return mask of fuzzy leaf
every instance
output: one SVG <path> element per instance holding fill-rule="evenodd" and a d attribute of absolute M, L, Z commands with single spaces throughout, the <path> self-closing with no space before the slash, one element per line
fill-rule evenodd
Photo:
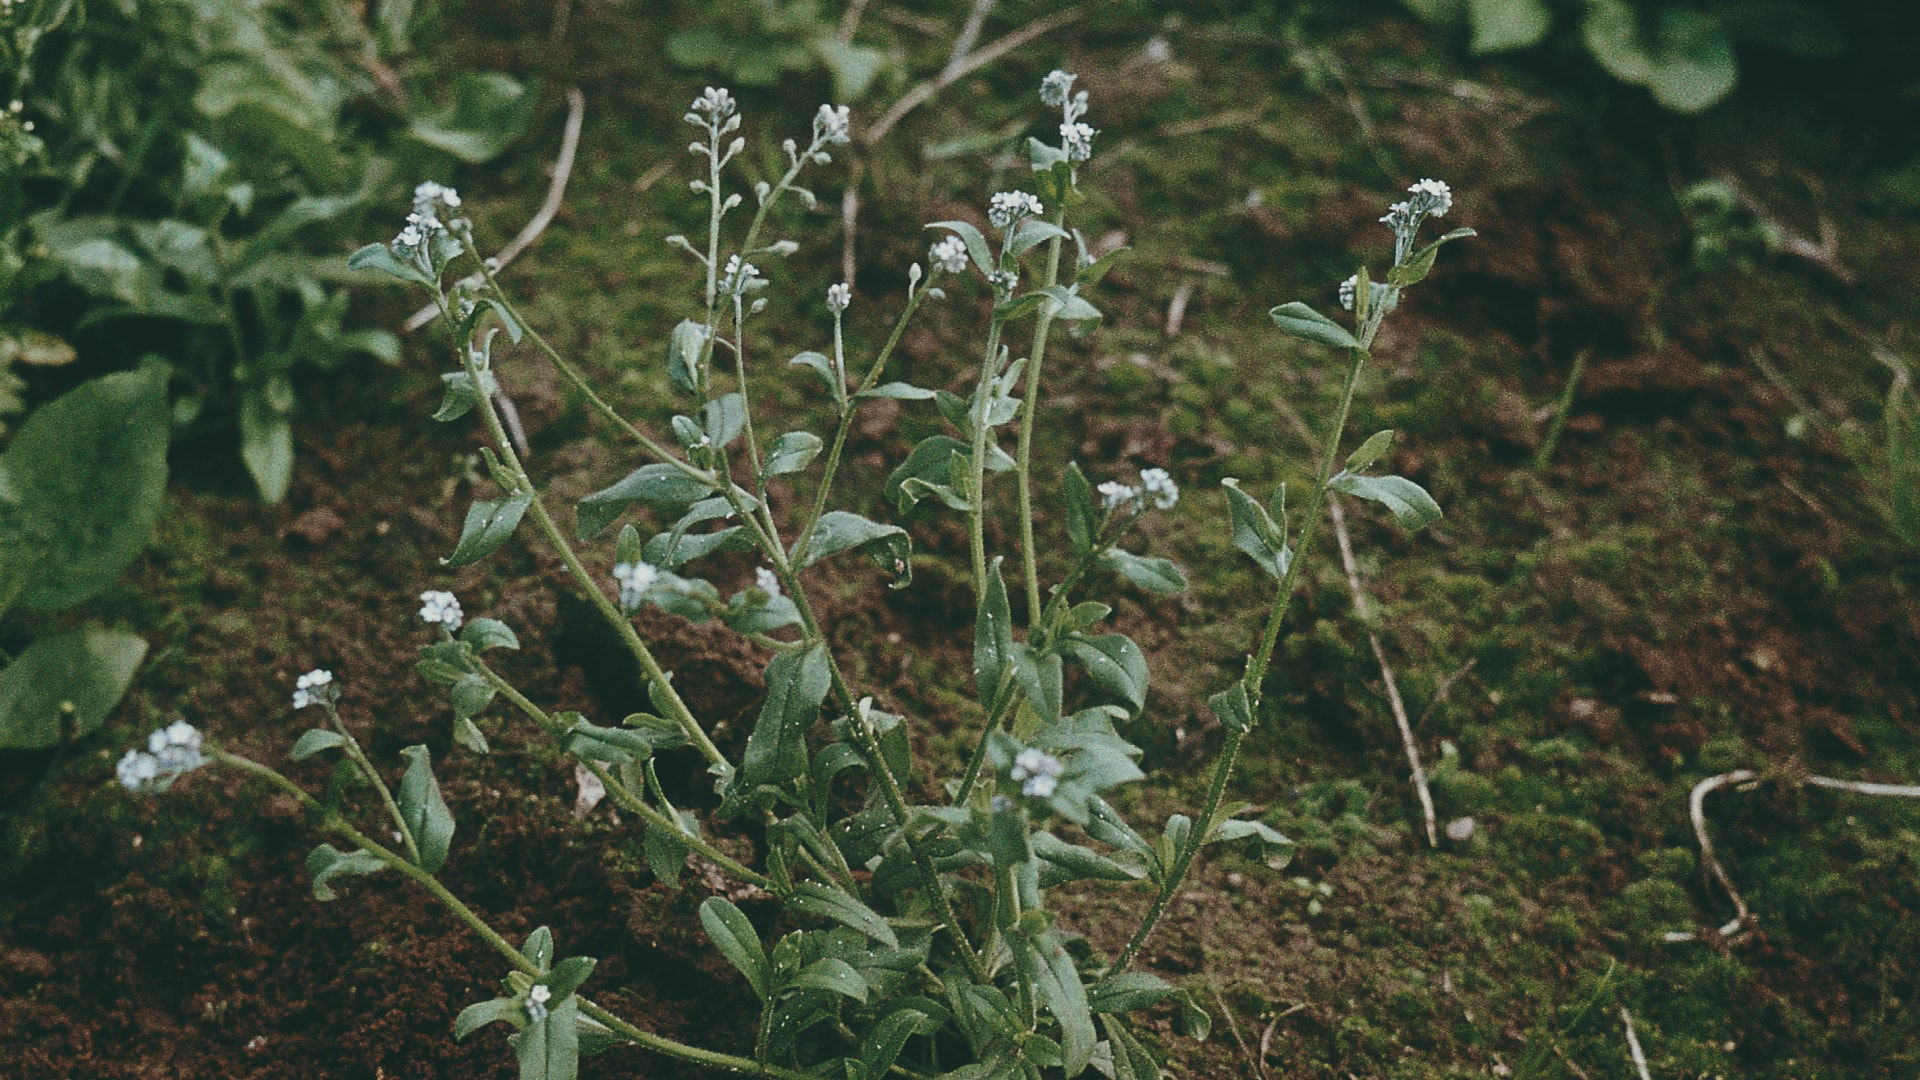
<path fill-rule="evenodd" d="M 1144 706 L 1149 674 L 1143 653 L 1130 638 L 1122 634 L 1098 635 L 1071 634 L 1063 639 L 1062 650 L 1077 661 L 1095 683 L 1129 701 L 1136 711 Z"/>
<path fill-rule="evenodd" d="M 410 761 L 397 793 L 401 814 L 420 851 L 419 865 L 429 873 L 435 872 L 444 864 L 455 829 L 455 821 L 442 795 L 432 770 L 429 751 L 423 744 L 405 748 L 400 753 Z"/>
<path fill-rule="evenodd" d="M 766 675 L 767 696 L 735 779 L 736 789 L 746 791 L 763 784 L 772 784 L 807 775 L 806 730 L 813 725 L 831 684 L 825 645 L 817 643 L 805 650 L 779 652 L 768 665 Z"/>
<path fill-rule="evenodd" d="M 709 937 L 726 958 L 740 971 L 762 1002 L 770 997 L 771 971 L 764 948 L 750 921 L 733 903 L 721 897 L 713 896 L 703 901 L 699 908 L 699 917 Z"/>
<path fill-rule="evenodd" d="M 1281 329 L 1294 336 L 1339 348 L 1360 348 L 1360 343 L 1343 327 L 1301 302 L 1296 301 L 1270 309 L 1270 316 Z"/>
<path fill-rule="evenodd" d="M 502 500 L 475 500 L 466 518 L 461 536 L 453 553 L 440 561 L 443 566 L 462 566 L 472 564 L 503 545 L 512 535 L 531 502 L 532 494 L 523 492 L 511 495 Z"/>
<path fill-rule="evenodd" d="M 1369 476 L 1343 472 L 1327 482 L 1330 490 L 1377 502 L 1387 507 L 1401 526 L 1409 531 L 1416 531 L 1440 519 L 1443 515 L 1441 508 L 1419 484 L 1400 476 Z"/>
<path fill-rule="evenodd" d="M 862 902 L 835 888 L 809 881 L 801 883 L 788 901 L 789 906 L 800 911 L 841 923 L 893 949 L 898 949 L 900 944 L 894 930 L 883 918 Z"/>

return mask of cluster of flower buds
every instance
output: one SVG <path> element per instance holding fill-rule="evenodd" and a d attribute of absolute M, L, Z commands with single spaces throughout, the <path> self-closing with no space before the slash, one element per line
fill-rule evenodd
<path fill-rule="evenodd" d="M 297 678 L 293 701 L 294 709 L 302 709 L 315 705 L 332 705 L 337 699 L 337 688 L 333 683 L 333 675 L 324 669 L 313 669 Z"/>
<path fill-rule="evenodd" d="M 618 601 L 623 609 L 629 611 L 637 610 L 641 605 L 644 595 L 654 584 L 658 576 L 658 570 L 648 562 L 619 562 L 612 568 L 612 575 L 618 586 Z"/>
<path fill-rule="evenodd" d="M 462 199 L 454 188 L 429 180 L 416 185 L 413 197 L 413 209 L 406 219 L 406 224 L 389 244 L 396 256 L 413 262 L 428 274 L 433 273 L 434 244 L 437 239 L 465 229 L 469 222 L 452 214 L 462 206 Z"/>
<path fill-rule="evenodd" d="M 817 111 L 813 121 L 813 140 L 816 146 L 834 144 L 843 145 L 850 142 L 850 108 L 845 105 L 836 106 L 823 103 Z"/>
<path fill-rule="evenodd" d="M 988 220 L 995 227 L 1004 231 L 1026 217 L 1043 214 L 1043 205 L 1037 197 L 1027 192 L 1014 190 L 994 194 L 990 200 Z"/>
<path fill-rule="evenodd" d="M 25 107 L 24 102 L 18 99 L 11 100 L 6 109 L 6 115 L 18 123 L 21 132 L 30 133 L 35 129 L 34 121 L 21 119 Z M 0 0 L 0 3 L 7 3 L 9 0 Z M 0 13 L 4 13 L 5 9 L 0 7 Z"/>
<path fill-rule="evenodd" d="M 764 566 L 755 568 L 755 586 L 771 597 L 779 597 L 782 593 L 779 577 L 773 570 Z"/>
<path fill-rule="evenodd" d="M 181 776 L 205 764 L 207 759 L 201 751 L 201 733 L 186 721 L 178 721 L 166 727 L 151 732 L 146 750 L 130 749 L 119 762 L 115 772 L 119 782 L 133 792 L 163 791 Z"/>
<path fill-rule="evenodd" d="M 526 999 L 525 1010 L 529 1020 L 535 1023 L 543 1022 L 548 1016 L 548 1004 L 553 996 L 550 989 L 546 984 L 536 984 L 529 991 Z"/>
<path fill-rule="evenodd" d="M 929 254 L 929 262 L 935 272 L 960 273 L 966 270 L 968 263 L 968 256 L 965 244 L 959 236 L 950 233 L 932 245 Z"/>
<path fill-rule="evenodd" d="M 1449 185 L 1439 180 L 1421 179 L 1407 189 L 1409 199 L 1391 204 L 1387 213 L 1378 219 L 1394 233 L 1396 242 L 1395 263 L 1400 263 L 1411 252 L 1414 238 L 1426 217 L 1442 218 L 1452 207 L 1453 200 Z"/>
<path fill-rule="evenodd" d="M 1091 158 L 1093 141 L 1098 131 L 1080 120 L 1087 110 L 1087 91 L 1072 91 L 1077 75 L 1056 69 L 1043 79 L 1040 90 L 1041 103 L 1062 109 L 1062 122 L 1059 127 L 1062 148 L 1071 162 L 1082 162 Z"/>
<path fill-rule="evenodd" d="M 463 612 L 455 595 L 445 590 L 429 590 L 419 595 L 422 605 L 419 611 L 419 617 L 428 624 L 444 626 L 449 633 L 458 631 L 463 621 Z"/>
<path fill-rule="evenodd" d="M 1022 749 L 1015 758 L 1009 774 L 1011 779 L 1022 784 L 1022 794 L 1031 797 L 1050 797 L 1056 790 L 1059 777 L 1064 770 L 1063 763 L 1058 759 L 1036 748 Z"/>
<path fill-rule="evenodd" d="M 757 267 L 750 263 L 746 262 L 737 255 L 731 255 L 725 265 L 719 284 L 720 291 L 725 295 L 736 296 L 760 290 L 768 284 L 767 279 L 761 276 Z"/>
<path fill-rule="evenodd" d="M 850 285 L 845 282 L 829 286 L 827 293 L 827 306 L 832 313 L 837 316 L 844 312 L 850 307 L 852 295 Z"/>
<path fill-rule="evenodd" d="M 1096 489 L 1101 496 L 1103 508 L 1110 512 L 1129 507 L 1143 511 L 1150 502 L 1155 509 L 1168 510 L 1177 504 L 1180 494 L 1179 487 L 1166 470 L 1161 468 L 1150 468 L 1140 472 L 1140 485 L 1130 485 L 1115 481 L 1102 482 Z"/>

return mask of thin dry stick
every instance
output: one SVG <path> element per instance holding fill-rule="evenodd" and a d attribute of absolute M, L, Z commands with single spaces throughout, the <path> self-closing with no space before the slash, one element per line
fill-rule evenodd
<path fill-rule="evenodd" d="M 849 284 L 855 280 L 857 225 L 860 202 L 858 193 L 864 174 L 864 162 L 856 152 L 851 157 L 847 182 L 842 198 L 841 213 L 842 221 L 841 280 Z"/>
<path fill-rule="evenodd" d="M 868 3 L 868 0 L 851 0 L 843 14 L 843 17 L 837 31 L 838 38 L 844 43 L 851 43 Z"/>
<path fill-rule="evenodd" d="M 545 200 L 539 210 L 513 239 L 494 256 L 498 267 L 502 269 L 537 240 L 557 215 L 569 181 L 578 147 L 584 115 L 584 95 L 575 87 L 567 91 L 569 112 L 563 133 L 563 141 L 554 167 L 552 179 Z M 430 304 L 415 312 L 403 325 L 404 332 L 413 332 L 428 324 L 439 314 L 438 306 Z M 461 284 L 479 284 L 481 278 L 476 275 Z"/>
<path fill-rule="evenodd" d="M 1441 704 L 1448 700 L 1456 684 L 1477 666 L 1477 658 L 1469 658 L 1463 665 L 1447 676 L 1441 681 L 1421 715 L 1415 722 L 1414 726 L 1416 730 L 1422 727 Z"/>
<path fill-rule="evenodd" d="M 1742 784 L 1759 778 L 1754 770 L 1740 769 L 1709 777 L 1697 783 L 1690 793 L 1689 812 L 1704 867 L 1727 893 L 1736 910 L 1736 917 L 1716 929 L 1720 936 L 1729 938 L 1741 933 L 1751 918 L 1751 911 L 1716 855 L 1708 832 L 1704 812 L 1704 798 L 1710 793 L 1723 787 Z M 1860 794 L 1920 799 L 1920 785 L 1906 785 L 1859 781 L 1813 775 L 1798 780 L 1800 784 Z M 1701 936 L 1695 931 L 1666 932 L 1662 937 L 1669 942 L 1695 941 Z"/>
<path fill-rule="evenodd" d="M 1378 635 L 1369 629 L 1367 637 L 1383 679 L 1391 711 L 1399 731 L 1422 808 L 1426 833 L 1431 847 L 1438 848 L 1438 834 L 1435 809 L 1405 706 L 1397 686 L 1397 682 Z M 1338 546 L 1353 600 L 1355 614 L 1363 624 L 1370 618 L 1370 605 L 1361 583 L 1340 499 L 1330 492 L 1327 502 Z"/>
<path fill-rule="evenodd" d="M 861 137 L 863 144 L 874 145 L 911 111 L 930 100 L 942 89 L 1026 43 L 1083 17 L 1086 9 L 1076 5 L 1037 20 L 969 54 L 958 65 L 950 64 L 934 77 L 917 85 L 895 102 Z"/>
<path fill-rule="evenodd" d="M 995 5 L 996 0 L 975 0 L 973 8 L 952 47 L 947 64 L 942 73 L 953 70 L 964 62 L 978 40 L 986 19 Z"/>
<path fill-rule="evenodd" d="M 1641 1080 L 1651 1080 L 1650 1070 L 1630 1013 L 1626 1006 L 1621 1006 L 1620 1012 L 1632 1061 L 1636 1068 Z"/>

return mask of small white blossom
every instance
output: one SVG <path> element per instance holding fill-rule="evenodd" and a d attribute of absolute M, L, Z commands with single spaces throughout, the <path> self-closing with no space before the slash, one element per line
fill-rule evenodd
<path fill-rule="evenodd" d="M 813 135 L 815 143 L 842 144 L 850 143 L 850 108 L 845 105 L 835 106 L 824 104 L 819 107 L 813 121 Z"/>
<path fill-rule="evenodd" d="M 991 197 L 988 217 L 991 224 L 996 228 L 1005 229 L 1027 216 L 1039 216 L 1043 211 L 1043 205 L 1037 197 L 1027 192 L 1015 190 L 997 193 Z"/>
<path fill-rule="evenodd" d="M 427 239 L 416 225 L 409 223 L 398 233 L 389 244 L 395 254 L 403 258 L 415 258 L 419 256 Z"/>
<path fill-rule="evenodd" d="M 758 269 L 753 264 L 745 262 L 737 254 L 729 257 L 724 269 L 720 286 L 722 292 L 731 295 L 735 295 L 756 290 L 763 287 L 768 283 L 766 279 L 760 276 Z"/>
<path fill-rule="evenodd" d="M 781 587 L 778 575 L 770 568 L 762 566 L 755 569 L 755 585 L 770 597 L 777 597 L 781 595 Z"/>
<path fill-rule="evenodd" d="M 423 606 L 419 610 L 419 617 L 428 624 L 444 625 L 449 632 L 458 631 L 463 621 L 463 613 L 457 598 L 450 592 L 442 590 L 429 590 L 419 595 Z"/>
<path fill-rule="evenodd" d="M 547 1003 L 551 1000 L 552 995 L 549 987 L 543 984 L 537 984 L 529 991 L 525 1007 L 529 1019 L 536 1023 L 545 1020 L 548 1014 Z"/>
<path fill-rule="evenodd" d="M 414 188 L 413 198 L 416 212 L 436 217 L 441 209 L 459 209 L 462 204 L 461 198 L 454 188 L 429 180 L 421 183 Z"/>
<path fill-rule="evenodd" d="M 644 595 L 654 584 L 658 576 L 658 571 L 652 564 L 642 561 L 633 563 L 619 562 L 613 567 L 612 574 L 619 587 L 619 601 L 622 607 L 629 610 L 639 608 Z"/>
<path fill-rule="evenodd" d="M 1100 484 L 1096 489 L 1101 496 L 1103 508 L 1109 511 L 1113 511 L 1139 500 L 1143 494 L 1140 489 L 1117 481 L 1107 481 Z"/>
<path fill-rule="evenodd" d="M 851 289 L 849 284 L 841 283 L 830 286 L 827 291 L 827 305 L 832 312 L 837 315 L 845 311 L 850 307 L 851 299 Z"/>
<path fill-rule="evenodd" d="M 1010 293 L 1018 284 L 1018 273 L 1011 269 L 995 270 L 987 275 L 989 282 L 996 288 Z"/>
<path fill-rule="evenodd" d="M 1082 122 L 1060 124 L 1059 130 L 1062 140 L 1062 146 L 1070 161 L 1087 161 L 1092 155 L 1092 141 L 1098 133 L 1094 128 Z"/>
<path fill-rule="evenodd" d="M 1073 84 L 1077 80 L 1077 75 L 1057 69 L 1048 74 L 1041 83 L 1039 94 L 1042 104 L 1052 107 L 1062 107 L 1067 103 Z"/>
<path fill-rule="evenodd" d="M 1064 770 L 1063 764 L 1056 758 L 1036 748 L 1025 748 L 1016 756 L 1009 775 L 1012 780 L 1022 783 L 1022 794 L 1031 797 L 1044 797 L 1052 795 L 1057 787 L 1058 778 Z"/>
<path fill-rule="evenodd" d="M 1151 498 L 1155 507 L 1162 510 L 1170 509 L 1177 503 L 1179 496 L 1179 488 L 1165 469 L 1151 468 L 1141 472 L 1141 480 L 1144 493 Z"/>
<path fill-rule="evenodd" d="M 993 813 L 1001 813 L 1012 809 L 1013 805 L 1012 800 L 1002 795 L 994 795 L 990 800 L 990 808 Z"/>
<path fill-rule="evenodd" d="M 293 696 L 293 708 L 300 709 L 314 705 L 331 703 L 337 691 L 332 685 L 333 677 L 331 673 L 322 669 L 314 669 L 298 677 L 296 681 L 296 690 Z"/>
<path fill-rule="evenodd" d="M 116 766 L 116 777 L 123 786 L 134 792 L 163 791 L 182 775 L 204 765 L 208 761 L 201 751 L 202 737 L 198 730 L 184 721 L 177 721 L 165 728 L 150 733 L 147 750 L 129 749 Z"/>
<path fill-rule="evenodd" d="M 968 256 L 964 242 L 957 235 L 949 234 L 945 238 L 935 243 L 930 250 L 929 259 L 934 270 L 951 273 L 965 272 L 968 264 Z"/>
<path fill-rule="evenodd" d="M 1445 182 L 1424 178 L 1407 188 L 1408 193 L 1414 197 L 1409 201 L 1417 211 L 1428 214 L 1436 218 L 1445 216 L 1452 206 L 1453 200 L 1450 188 Z"/>
<path fill-rule="evenodd" d="M 1358 285 L 1358 275 L 1354 274 L 1340 283 L 1338 295 L 1341 306 L 1346 310 L 1351 311 L 1355 309 L 1356 292 Z"/>

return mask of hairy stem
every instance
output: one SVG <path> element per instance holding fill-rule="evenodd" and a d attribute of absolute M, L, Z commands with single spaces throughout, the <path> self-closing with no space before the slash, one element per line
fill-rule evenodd
<path fill-rule="evenodd" d="M 1054 318 L 1052 304 L 1043 304 L 1038 314 L 1026 377 L 1016 461 L 1016 470 L 1023 565 L 1028 603 L 1029 633 L 1037 626 L 1042 607 L 1035 540 L 1030 461 L 1035 421 L 1039 405 L 1042 369 L 1050 328 Z M 1049 242 L 1045 287 L 1052 287 L 1058 283 L 1062 239 L 1056 235 Z M 1057 227 L 1064 225 L 1064 208 L 1056 208 L 1052 223 Z"/>

